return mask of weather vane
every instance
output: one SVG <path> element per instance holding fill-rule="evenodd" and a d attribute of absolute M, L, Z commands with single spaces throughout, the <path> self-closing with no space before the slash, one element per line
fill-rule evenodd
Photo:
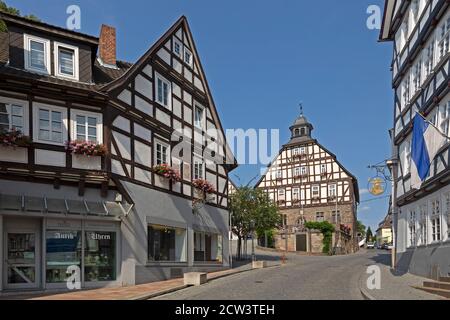
<path fill-rule="evenodd" d="M 300 115 L 303 116 L 303 102 L 301 102 L 299 103 L 300 111 Z"/>

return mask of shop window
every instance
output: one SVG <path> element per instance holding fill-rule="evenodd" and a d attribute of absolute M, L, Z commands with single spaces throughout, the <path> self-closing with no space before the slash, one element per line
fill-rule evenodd
<path fill-rule="evenodd" d="M 186 231 L 185 229 L 156 225 L 148 225 L 148 261 L 161 261 L 182 262 L 186 262 Z"/>
<path fill-rule="evenodd" d="M 194 232 L 194 261 L 201 262 L 222 262 L 222 238 L 219 234 L 215 234 L 200 232 Z"/>
<path fill-rule="evenodd" d="M 116 232 L 107 232 L 87 231 L 85 235 L 84 270 L 85 277 L 85 281 L 111 281 L 116 280 Z"/>
<path fill-rule="evenodd" d="M 77 266 L 81 269 L 82 244 L 81 235 L 81 231 L 69 231 L 47 230 L 46 235 L 46 279 L 47 283 L 56 283 L 65 282 L 69 274 L 67 274 L 67 268 L 70 266 Z"/>

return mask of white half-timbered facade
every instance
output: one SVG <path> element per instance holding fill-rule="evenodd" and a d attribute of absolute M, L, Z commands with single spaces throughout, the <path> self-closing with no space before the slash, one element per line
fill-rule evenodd
<path fill-rule="evenodd" d="M 412 120 L 418 111 L 444 133 L 449 136 L 450 110 L 450 52 L 450 13 L 448 1 L 429 0 L 396 1 L 386 0 L 385 5 L 384 21 L 380 36 L 380 41 L 393 41 L 392 80 L 395 95 L 393 116 L 394 124 L 391 133 L 393 148 L 393 157 L 399 163 L 393 171 L 395 184 L 394 190 L 396 203 L 394 223 L 397 256 L 396 267 L 427 277 L 437 273 L 447 276 L 450 271 L 449 225 L 450 221 L 449 166 L 449 145 L 444 146 L 432 162 L 428 176 L 419 189 L 411 189 L 411 162 Z"/>
<path fill-rule="evenodd" d="M 2 138 L 0 145 L 0 290 L 44 289 L 66 288 L 67 268 L 72 266 L 79 274 L 82 287 L 94 287 L 114 285 L 130 285 L 183 276 L 183 272 L 191 270 L 216 270 L 228 267 L 228 173 L 236 167 L 235 161 L 225 141 L 224 132 L 186 18 L 182 16 L 135 64 L 116 60 L 116 30 L 112 27 L 102 25 L 99 38 L 0 12 L 8 30 L 0 33 L 0 131 Z M 208 192 L 199 191 L 203 185 L 208 185 Z"/>
<path fill-rule="evenodd" d="M 349 227 L 354 238 L 356 222 L 356 206 L 359 200 L 359 192 L 356 178 L 338 162 L 336 156 L 329 151 L 316 140 L 311 137 L 312 126 L 302 114 L 290 128 L 292 135 L 290 141 L 282 147 L 278 155 L 271 164 L 266 172 L 256 186 L 265 190 L 273 201 L 278 205 L 282 215 L 284 228 L 301 230 L 305 221 L 327 221 L 337 226 L 338 230 L 342 226 Z"/>

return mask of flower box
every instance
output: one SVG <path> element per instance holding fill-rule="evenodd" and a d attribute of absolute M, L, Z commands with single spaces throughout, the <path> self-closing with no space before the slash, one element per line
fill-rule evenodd
<path fill-rule="evenodd" d="M 13 129 L 5 131 L 1 131 L 0 134 L 0 145 L 4 147 L 13 147 L 11 148 L 20 147 L 26 147 L 30 146 L 31 142 L 31 138 L 22 134 L 22 132 L 13 128 Z"/>
<path fill-rule="evenodd" d="M 66 144 L 66 151 L 73 154 L 78 155 L 101 157 L 106 155 L 107 150 L 105 146 L 96 142 L 74 140 L 76 141 L 67 141 Z"/>
<path fill-rule="evenodd" d="M 210 194 L 215 192 L 216 191 L 214 187 L 211 183 L 206 180 L 202 179 L 196 179 L 194 180 L 193 181 L 193 186 L 197 189 L 201 191 L 205 194 Z"/>
<path fill-rule="evenodd" d="M 72 166 L 73 168 L 89 170 L 93 170 L 100 171 L 101 169 L 102 162 L 101 161 L 102 158 L 99 156 L 88 156 L 77 154 L 72 154 Z"/>
<path fill-rule="evenodd" d="M 28 163 L 28 148 L 18 147 L 7 147 L 0 145 L 0 161 L 10 162 L 23 163 Z"/>
<path fill-rule="evenodd" d="M 174 169 L 167 164 L 159 164 L 161 165 L 157 165 L 152 168 L 152 172 L 159 176 L 164 178 L 173 182 L 180 182 L 181 180 L 181 176 L 178 170 Z"/>

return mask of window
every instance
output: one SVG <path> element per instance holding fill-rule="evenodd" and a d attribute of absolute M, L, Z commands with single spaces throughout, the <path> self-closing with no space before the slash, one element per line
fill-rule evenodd
<path fill-rule="evenodd" d="M 321 222 L 325 221 L 325 219 L 324 212 L 316 212 L 316 220 L 317 222 Z"/>
<path fill-rule="evenodd" d="M 336 197 L 337 193 L 336 192 L 336 184 L 332 184 L 328 186 L 328 196 L 331 197 Z"/>
<path fill-rule="evenodd" d="M 285 194 L 285 189 L 279 189 L 278 192 L 278 196 L 279 198 L 283 198 L 284 200 Z"/>
<path fill-rule="evenodd" d="M 54 53 L 55 51 L 55 75 L 59 77 L 67 78 L 75 80 L 79 80 L 78 67 L 78 48 L 64 44 L 58 43 L 54 43 L 55 48 Z"/>
<path fill-rule="evenodd" d="M 67 138 L 67 109 L 61 107 L 51 106 L 40 104 L 34 104 L 34 121 L 36 130 L 34 130 L 34 140 L 44 143 L 55 144 L 59 145 L 64 143 Z"/>
<path fill-rule="evenodd" d="M 431 41 L 427 47 L 423 50 L 424 54 L 423 62 L 424 66 L 423 70 L 424 74 L 423 80 L 424 79 L 425 81 L 432 72 L 434 67 L 434 39 L 431 39 Z"/>
<path fill-rule="evenodd" d="M 81 231 L 61 230 L 46 230 L 46 279 L 47 283 L 65 283 L 67 280 L 67 267 L 71 265 L 77 265 L 81 270 L 82 246 L 82 242 Z"/>
<path fill-rule="evenodd" d="M 431 202 L 431 230 L 432 240 L 433 242 L 440 241 L 441 239 L 441 225 L 440 206 L 440 202 L 439 200 L 435 200 Z"/>
<path fill-rule="evenodd" d="M 421 59 L 414 65 L 412 73 L 412 91 L 411 95 L 413 95 L 419 91 L 422 84 L 421 80 L 422 68 L 422 61 Z"/>
<path fill-rule="evenodd" d="M 411 247 L 416 246 L 416 213 L 413 209 L 412 211 L 410 211 L 408 224 L 409 226 L 409 244 Z"/>
<path fill-rule="evenodd" d="M 112 281 L 116 280 L 116 232 L 88 231 L 85 234 L 84 266 L 85 281 Z"/>
<path fill-rule="evenodd" d="M 450 17 L 447 17 L 443 22 L 439 29 L 439 34 L 438 51 L 439 59 L 440 59 L 446 55 L 449 51 L 450 35 Z"/>
<path fill-rule="evenodd" d="M 171 107 L 171 87 L 170 82 L 165 79 L 159 75 L 157 73 L 156 78 L 157 92 L 157 96 L 156 98 L 158 103 L 170 109 Z"/>
<path fill-rule="evenodd" d="M 307 174 L 307 167 L 303 166 L 300 168 L 300 172 L 301 176 L 306 176 Z"/>
<path fill-rule="evenodd" d="M 321 164 L 320 169 L 321 174 L 323 174 L 327 173 L 327 168 L 326 164 Z"/>
<path fill-rule="evenodd" d="M 409 173 L 410 172 L 411 162 L 411 141 L 407 140 L 409 141 L 405 141 L 404 148 L 404 160 L 403 167 L 404 173 L 405 175 Z"/>
<path fill-rule="evenodd" d="M 418 21 L 419 15 L 419 0 L 412 0 L 411 3 L 410 7 L 411 13 L 411 24 L 410 29 L 413 30 L 416 25 Z"/>
<path fill-rule="evenodd" d="M 292 192 L 292 196 L 293 200 L 299 200 L 300 198 L 299 188 L 293 188 Z"/>
<path fill-rule="evenodd" d="M 302 127 L 300 131 L 300 135 L 303 136 L 306 134 L 306 129 Z"/>
<path fill-rule="evenodd" d="M 71 115 L 71 119 L 73 119 L 74 123 L 72 127 L 73 134 L 72 135 L 72 139 L 80 141 L 88 141 L 102 143 L 102 116 L 99 114 L 92 113 L 76 110 L 72 110 Z"/>
<path fill-rule="evenodd" d="M 182 45 L 180 41 L 178 39 L 174 38 L 174 45 L 173 49 L 176 55 L 181 58 L 182 56 Z"/>
<path fill-rule="evenodd" d="M 444 197 L 445 205 L 443 219 L 444 217 L 443 224 L 443 240 L 448 240 L 450 237 L 450 193 L 446 193 Z M 446 222 L 446 223 L 444 222 L 445 220 Z M 446 229 L 446 233 L 445 231 Z"/>
<path fill-rule="evenodd" d="M 287 216 L 286 214 L 281 214 L 282 224 L 283 227 L 286 227 L 288 225 L 288 221 Z"/>
<path fill-rule="evenodd" d="M 6 103 L 0 102 L 0 132 L 5 131 L 9 131 L 13 129 L 26 133 L 24 129 L 25 120 L 24 119 L 24 107 L 21 105 L 13 103 L 13 104 Z"/>
<path fill-rule="evenodd" d="M 218 262 L 222 261 L 222 236 L 217 234 L 208 233 L 202 232 L 194 232 L 194 261 L 203 262 Z"/>
<path fill-rule="evenodd" d="M 406 76 L 402 84 L 402 109 L 404 109 L 410 102 L 410 77 L 408 76 Z"/>
<path fill-rule="evenodd" d="M 282 170 L 280 169 L 276 171 L 276 179 L 282 179 L 283 177 Z"/>
<path fill-rule="evenodd" d="M 427 239 L 427 205 L 425 204 L 423 205 L 421 205 L 419 209 L 420 211 L 419 233 L 420 243 L 422 245 L 426 245 L 428 240 Z"/>
<path fill-rule="evenodd" d="M 300 154 L 304 155 L 305 153 L 306 155 L 306 148 L 304 147 L 300 147 Z"/>
<path fill-rule="evenodd" d="M 156 165 L 167 164 L 169 164 L 168 159 L 169 161 L 169 149 L 168 145 L 164 144 L 160 142 L 156 142 L 156 154 L 155 158 L 156 160 Z"/>
<path fill-rule="evenodd" d="M 320 190 L 319 186 L 315 185 L 316 186 L 312 186 L 312 197 L 315 198 L 320 198 Z"/>
<path fill-rule="evenodd" d="M 148 225 L 148 261 L 161 261 L 182 262 L 186 262 L 186 229 L 157 225 Z"/>
<path fill-rule="evenodd" d="M 50 74 L 50 41 L 45 39 L 40 38 L 24 34 L 25 69 L 41 73 Z"/>
<path fill-rule="evenodd" d="M 332 222 L 335 223 L 339 223 L 341 220 L 341 214 L 339 210 L 333 210 L 332 213 Z"/>
<path fill-rule="evenodd" d="M 204 108 L 198 105 L 195 105 L 194 110 L 194 125 L 198 128 L 203 129 L 204 127 Z"/>
<path fill-rule="evenodd" d="M 204 169 L 203 171 L 204 165 L 203 160 L 197 157 L 195 157 L 194 160 L 194 179 L 204 179 Z"/>
<path fill-rule="evenodd" d="M 185 46 L 184 51 L 184 62 L 190 66 L 192 67 L 193 62 L 192 59 L 192 54 L 189 49 L 188 50 Z"/>
<path fill-rule="evenodd" d="M 293 151 L 293 155 L 299 155 L 300 150 L 298 149 L 300 148 L 294 148 Z"/>
<path fill-rule="evenodd" d="M 294 177 L 299 177 L 301 174 L 300 167 L 295 167 L 294 170 Z"/>
<path fill-rule="evenodd" d="M 449 134 L 450 106 L 450 101 L 439 107 L 440 113 L 440 127 L 441 131 L 447 135 Z"/>

